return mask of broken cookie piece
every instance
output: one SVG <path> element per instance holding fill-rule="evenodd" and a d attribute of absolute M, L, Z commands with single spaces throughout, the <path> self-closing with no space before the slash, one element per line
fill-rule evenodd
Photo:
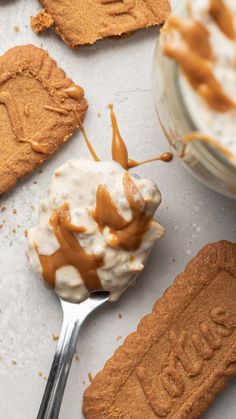
<path fill-rule="evenodd" d="M 82 87 L 76 85 L 67 77 L 62 69 L 58 68 L 56 63 L 44 50 L 30 45 L 13 48 L 0 57 L 0 135 L 1 147 L 0 170 L 0 195 L 7 191 L 14 186 L 17 180 L 30 173 L 53 154 L 71 136 L 85 116 L 87 105 Z"/>
<path fill-rule="evenodd" d="M 164 23 L 170 12 L 170 4 L 169 0 L 85 0 L 56 0 L 39 0 L 46 11 L 52 17 L 57 32 L 70 47 L 74 47 L 84 44 L 91 44 L 100 39 L 113 36 L 119 36 L 133 32 L 139 29 L 148 27 Z"/>
<path fill-rule="evenodd" d="M 53 24 L 54 22 L 52 16 L 45 11 L 45 9 L 42 9 L 37 15 L 33 16 L 30 17 L 30 20 L 31 26 L 33 30 L 36 34 L 40 34 L 42 32 L 46 29 L 50 28 Z"/>

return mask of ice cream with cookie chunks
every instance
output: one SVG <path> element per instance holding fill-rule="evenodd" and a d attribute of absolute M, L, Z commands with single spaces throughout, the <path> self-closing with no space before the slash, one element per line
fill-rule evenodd
<path fill-rule="evenodd" d="M 171 59 L 175 60 L 178 70 L 178 82 L 181 94 L 183 100 L 194 128 L 185 138 L 186 142 L 197 140 L 207 142 L 219 152 L 224 154 L 230 161 L 236 165 L 236 140 L 235 135 L 236 117 L 236 0 L 189 0 L 185 11 L 177 15 L 170 15 L 163 30 L 163 53 Z"/>
<path fill-rule="evenodd" d="M 55 289 L 56 293 L 62 298 L 72 302 L 79 302 L 86 298 L 92 290 L 105 290 L 110 292 L 110 301 L 117 300 L 125 290 L 133 284 L 138 274 L 142 272 L 153 245 L 164 233 L 163 227 L 155 221 L 154 214 L 161 201 L 161 195 L 156 185 L 151 181 L 137 176 L 128 172 L 129 164 L 133 167 L 143 163 L 129 159 L 126 146 L 119 132 L 113 108 L 111 112 L 113 128 L 113 139 L 112 146 L 113 160 L 101 162 L 86 136 L 87 143 L 95 160 L 81 159 L 71 159 L 57 169 L 52 179 L 47 198 L 41 202 L 38 226 L 29 230 L 28 241 L 28 255 L 30 263 L 36 272 L 43 277 L 46 284 Z M 165 161 L 171 160 L 171 153 L 165 153 L 158 158 Z"/>

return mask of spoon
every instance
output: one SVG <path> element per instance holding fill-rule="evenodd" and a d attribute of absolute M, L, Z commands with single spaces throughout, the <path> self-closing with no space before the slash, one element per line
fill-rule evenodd
<path fill-rule="evenodd" d="M 109 293 L 104 291 L 100 291 L 98 292 L 92 292 L 89 298 L 79 304 L 70 303 L 62 299 L 60 299 L 63 312 L 63 322 L 61 331 L 57 346 L 46 387 L 38 414 L 37 419 L 58 419 L 65 388 L 71 365 L 78 338 L 81 326 L 88 316 L 99 307 L 106 303 L 109 298 Z"/>

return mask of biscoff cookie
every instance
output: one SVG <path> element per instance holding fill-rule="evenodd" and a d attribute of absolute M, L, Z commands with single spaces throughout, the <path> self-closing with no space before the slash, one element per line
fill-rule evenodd
<path fill-rule="evenodd" d="M 13 48 L 0 57 L 0 125 L 1 145 L 0 168 L 0 195 L 7 191 L 14 186 L 17 180 L 30 173 L 53 154 L 73 133 L 79 127 L 79 122 L 83 120 L 87 107 L 87 103 L 84 97 L 83 89 L 75 84 L 67 77 L 62 69 L 58 68 L 56 63 L 44 50 L 30 45 Z"/>
<path fill-rule="evenodd" d="M 47 13 L 51 15 L 55 25 L 56 31 L 69 46 L 73 47 L 84 44 L 91 44 L 100 39 L 113 36 L 119 36 L 123 34 L 133 32 L 139 29 L 163 23 L 169 15 L 170 9 L 170 5 L 169 0 L 76 0 L 39 0 Z"/>
<path fill-rule="evenodd" d="M 135 333 L 131 334 L 106 364 L 103 371 L 98 374 L 84 395 L 84 414 L 87 419 L 153 419 L 158 418 L 191 419 L 200 417 L 214 399 L 215 395 L 225 387 L 231 377 L 236 376 L 236 244 L 222 241 L 207 246 L 188 264 L 184 272 L 178 276 L 174 283 L 156 303 L 151 314 L 145 317 L 140 323 Z"/>

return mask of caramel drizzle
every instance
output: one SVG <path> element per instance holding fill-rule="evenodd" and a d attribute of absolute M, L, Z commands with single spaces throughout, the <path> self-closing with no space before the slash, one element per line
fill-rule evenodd
<path fill-rule="evenodd" d="M 68 110 L 58 107 L 51 106 L 47 105 L 44 105 L 44 109 L 49 111 L 58 113 L 64 115 L 68 115 L 69 111 L 68 113 Z"/>
<path fill-rule="evenodd" d="M 115 248 L 121 248 L 130 251 L 135 251 L 140 247 L 144 233 L 148 230 L 152 217 L 146 214 L 146 203 L 128 172 L 124 173 L 123 182 L 126 198 L 128 202 L 132 213 L 132 217 L 130 221 L 125 220 L 120 214 L 119 211 L 106 188 L 102 184 L 98 188 L 96 198 L 96 208 L 91 214 L 102 232 L 105 227 L 109 227 L 111 236 L 108 243 Z"/>
<path fill-rule="evenodd" d="M 68 97 L 78 100 L 76 101 L 80 101 L 83 97 L 84 95 L 84 91 L 82 87 L 78 85 L 71 85 L 63 90 L 64 94 L 65 92 Z"/>
<path fill-rule="evenodd" d="M 50 223 L 52 227 L 60 247 L 55 253 L 49 256 L 42 255 L 38 253 L 39 258 L 43 271 L 43 276 L 46 282 L 52 287 L 54 287 L 56 271 L 61 268 L 67 266 L 74 266 L 80 274 L 87 289 L 92 290 L 102 289 L 101 283 L 96 270 L 104 264 L 103 256 L 98 256 L 93 254 L 89 254 L 81 247 L 79 242 L 74 235 L 74 233 L 83 233 L 86 231 L 84 227 L 79 227 L 72 224 L 69 210 L 69 206 L 66 202 L 61 208 L 54 212 L 50 219 Z"/>
<path fill-rule="evenodd" d="M 190 18 L 186 19 L 182 19 L 176 16 L 171 15 L 168 19 L 167 24 L 167 30 L 176 30 L 180 33 L 182 38 L 191 50 L 193 50 L 199 55 L 204 58 L 213 62 L 214 56 L 210 41 L 210 33 L 200 21 L 196 21 Z"/>
<path fill-rule="evenodd" d="M 226 112 L 233 109 L 236 109 L 236 103 L 227 96 L 221 84 L 217 79 L 214 74 L 212 66 L 212 61 L 214 60 L 213 53 L 210 46 L 209 39 L 209 34 L 207 30 L 204 31 L 202 24 L 189 19 L 185 20 L 178 19 L 180 18 L 171 17 L 167 24 L 167 29 L 173 30 L 174 29 L 180 33 L 182 39 L 181 46 L 176 46 L 171 42 L 164 44 L 164 54 L 170 58 L 174 59 L 178 64 L 193 88 L 199 95 L 203 97 L 211 108 L 219 112 Z"/>
<path fill-rule="evenodd" d="M 113 109 L 113 105 L 110 104 L 109 106 L 113 131 L 112 146 L 112 156 L 113 160 L 119 163 L 124 169 L 128 170 L 135 167 L 151 162 L 156 161 L 170 162 L 173 158 L 173 154 L 169 152 L 164 153 L 157 157 L 142 161 L 138 162 L 132 159 L 129 159 L 128 155 L 128 151 L 125 143 L 120 133 L 118 126 L 117 120 Z"/>
<path fill-rule="evenodd" d="M 234 16 L 230 9 L 223 0 L 210 0 L 209 13 L 220 29 L 228 38 L 232 40 L 236 40 L 236 28 Z"/>
<path fill-rule="evenodd" d="M 191 142 L 198 141 L 203 142 L 208 144 L 216 149 L 221 152 L 228 158 L 235 161 L 235 157 L 232 152 L 231 152 L 223 146 L 214 138 L 196 131 L 187 134 L 183 137 L 182 142 L 182 146 L 179 155 L 180 157 L 184 157 L 187 144 Z"/>

